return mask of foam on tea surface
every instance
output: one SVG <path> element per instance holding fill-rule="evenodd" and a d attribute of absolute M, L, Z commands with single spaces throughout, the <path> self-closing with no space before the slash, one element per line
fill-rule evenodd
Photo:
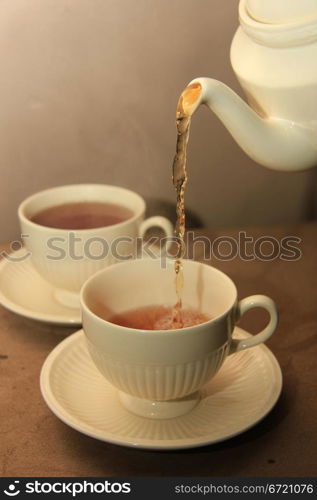
<path fill-rule="evenodd" d="M 170 330 L 189 327 L 192 326 L 209 321 L 211 318 L 208 316 L 195 309 L 183 308 L 180 312 L 180 320 L 179 316 L 175 317 L 174 308 L 165 306 L 146 306 L 148 307 L 139 308 L 109 317 L 106 310 L 104 315 L 101 307 L 96 313 L 96 314 L 104 319 L 121 326 L 131 328 L 143 330 Z"/>

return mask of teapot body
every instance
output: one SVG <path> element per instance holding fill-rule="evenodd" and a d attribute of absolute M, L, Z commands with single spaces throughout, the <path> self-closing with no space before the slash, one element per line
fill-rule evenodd
<path fill-rule="evenodd" d="M 248 37 L 240 26 L 236 33 L 231 46 L 231 63 L 235 73 L 251 107 L 262 117 L 276 117 L 301 123 L 305 127 L 316 127 L 317 113 L 317 42 L 307 46 L 293 47 L 287 49 L 267 47 L 257 43 Z"/>
<path fill-rule="evenodd" d="M 243 0 L 240 4 L 240 26 L 235 34 L 231 47 L 231 63 L 234 71 L 244 91 L 250 106 L 261 116 L 266 118 L 271 117 L 294 121 L 306 128 L 312 129 L 312 133 L 316 133 L 317 107 L 317 23 L 307 23 L 301 22 L 298 27 L 294 22 L 291 30 L 281 24 L 263 24 L 247 18 L 243 8 L 245 3 Z M 316 30 L 311 30 L 314 25 Z"/>
<path fill-rule="evenodd" d="M 237 143 L 249 157 L 259 164 L 277 170 L 288 171 L 303 170 L 317 166 L 317 0 L 244 0 L 240 0 L 239 9 L 240 26 L 235 34 L 231 47 L 231 61 L 233 69 L 247 97 L 248 104 L 223 83 L 214 79 L 203 77 L 194 79 L 187 88 L 196 90 L 194 102 L 182 98 L 182 102 L 189 106 L 189 114 L 193 113 L 201 103 L 207 105 L 219 118 Z"/>

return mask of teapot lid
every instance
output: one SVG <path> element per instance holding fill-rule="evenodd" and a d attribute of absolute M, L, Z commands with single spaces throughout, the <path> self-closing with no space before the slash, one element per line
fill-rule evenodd
<path fill-rule="evenodd" d="M 283 24 L 296 21 L 301 21 L 312 17 L 316 17 L 317 13 L 317 0 L 246 0 L 246 8 L 250 17 L 259 22 L 269 24 Z"/>
<path fill-rule="evenodd" d="M 239 18 L 241 27 L 246 34 L 256 42 L 269 47 L 293 47 L 317 42 L 317 0 L 240 0 L 239 7 Z"/>

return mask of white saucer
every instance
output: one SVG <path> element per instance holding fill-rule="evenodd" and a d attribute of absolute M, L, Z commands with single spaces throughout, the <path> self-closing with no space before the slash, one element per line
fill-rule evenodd
<path fill-rule="evenodd" d="M 22 316 L 47 323 L 63 325 L 81 325 L 81 316 L 78 299 L 78 307 L 71 308 L 61 304 L 56 300 L 55 295 L 56 289 L 40 276 L 33 266 L 30 258 L 19 261 L 14 261 L 3 258 L 0 263 L 0 304 L 6 308 Z M 21 258 L 25 253 L 25 249 L 21 249 L 10 255 L 16 259 Z"/>
<path fill-rule="evenodd" d="M 49 355 L 42 368 L 40 381 L 42 394 L 51 411 L 64 422 L 73 428 L 85 434 L 103 441 L 126 446 L 153 449 L 176 449 L 196 447 L 215 443 L 229 438 L 241 433 L 258 422 L 272 409 L 280 394 L 282 386 L 282 376 L 278 362 L 270 350 L 264 344 L 228 357 L 218 374 L 203 388 L 201 402 L 190 412 L 174 419 L 156 420 L 137 416 L 127 411 L 120 403 L 117 390 L 100 374 L 89 356 L 83 331 L 81 330 L 62 341 Z M 244 338 L 250 335 L 236 327 L 233 337 Z"/>

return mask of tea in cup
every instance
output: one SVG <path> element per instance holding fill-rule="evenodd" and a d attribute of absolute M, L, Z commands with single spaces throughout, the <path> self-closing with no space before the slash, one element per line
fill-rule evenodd
<path fill-rule="evenodd" d="M 134 256 L 137 237 L 143 237 L 146 231 L 152 227 L 160 227 L 168 238 L 173 237 L 173 227 L 170 221 L 164 217 L 156 216 L 144 220 L 145 208 L 145 200 L 135 192 L 116 186 L 96 184 L 80 184 L 56 187 L 39 192 L 29 197 L 19 205 L 18 213 L 25 246 L 31 255 L 33 265 L 40 275 L 56 288 L 55 298 L 60 302 L 71 307 L 78 307 L 78 294 L 83 283 L 96 272 L 118 261 Z"/>
<path fill-rule="evenodd" d="M 200 401 L 199 391 L 219 370 L 227 356 L 264 342 L 272 335 L 277 325 L 277 312 L 273 300 L 263 295 L 254 295 L 238 301 L 236 287 L 230 278 L 220 271 L 208 265 L 189 260 L 183 260 L 184 281 L 183 298 L 184 327 L 173 324 L 172 308 L 175 303 L 174 274 L 174 261 L 168 260 L 163 268 L 159 260 L 144 259 L 125 262 L 102 270 L 87 281 L 81 291 L 81 305 L 84 330 L 90 355 L 96 366 L 106 379 L 118 389 L 121 402 L 130 411 L 138 415 L 153 418 L 169 418 L 176 417 L 191 410 Z M 268 325 L 259 333 L 247 339 L 239 340 L 232 337 L 235 325 L 244 312 L 255 307 L 261 307 L 267 310 L 270 316 Z"/>

